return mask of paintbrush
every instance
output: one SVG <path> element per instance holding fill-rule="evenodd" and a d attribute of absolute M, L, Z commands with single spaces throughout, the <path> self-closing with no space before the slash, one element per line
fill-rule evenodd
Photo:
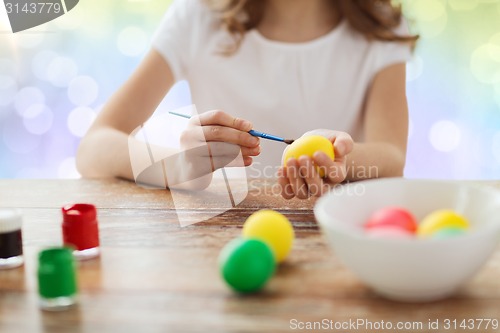
<path fill-rule="evenodd" d="M 286 139 L 273 135 L 261 132 L 254 130 L 250 130 L 248 133 L 253 136 L 274 141 L 283 142 L 286 144 L 291 144 L 295 141 L 291 139 Z M 190 116 L 174 112 L 169 112 L 170 114 L 188 119 L 192 118 Z"/>

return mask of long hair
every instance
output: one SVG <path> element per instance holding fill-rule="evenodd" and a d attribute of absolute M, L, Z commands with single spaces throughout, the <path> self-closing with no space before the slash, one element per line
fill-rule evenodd
<path fill-rule="evenodd" d="M 394 29 L 399 26 L 402 20 L 402 14 L 401 7 L 393 4 L 391 0 L 331 0 L 337 1 L 341 16 L 346 19 L 352 28 L 364 35 L 366 38 L 384 41 L 408 43 L 413 47 L 419 36 L 400 36 L 394 33 Z M 224 52 L 228 54 L 234 53 L 239 47 L 243 39 L 246 32 L 257 27 L 263 16 L 265 4 L 265 0 L 204 0 L 211 9 L 220 13 L 222 26 L 231 34 L 234 39 L 234 45 L 231 46 Z"/>

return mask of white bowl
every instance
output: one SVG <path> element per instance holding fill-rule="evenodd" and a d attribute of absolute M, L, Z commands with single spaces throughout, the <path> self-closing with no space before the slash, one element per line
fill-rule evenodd
<path fill-rule="evenodd" d="M 371 180 L 339 186 L 318 200 L 314 212 L 323 232 L 335 254 L 366 284 L 382 295 L 391 299 L 403 301 L 430 301 L 444 298 L 450 295 L 462 284 L 476 273 L 498 246 L 500 231 L 500 191 L 484 186 L 461 182 L 394 179 Z M 369 216 L 376 210 L 388 206 L 401 206 L 412 212 L 419 221 L 428 214 L 439 209 L 452 209 L 467 218 L 471 224 L 471 230 L 461 235 L 443 239 L 412 239 L 378 238 L 364 234 L 363 225 Z"/>

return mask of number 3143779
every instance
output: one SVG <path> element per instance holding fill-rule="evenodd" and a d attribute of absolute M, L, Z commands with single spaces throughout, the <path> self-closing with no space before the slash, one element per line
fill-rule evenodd
<path fill-rule="evenodd" d="M 62 9 L 60 3 L 49 3 L 37 2 L 20 4 L 18 3 L 14 3 L 6 1 L 5 6 L 8 14 L 14 13 L 19 14 L 25 13 L 26 14 L 59 14 Z"/>

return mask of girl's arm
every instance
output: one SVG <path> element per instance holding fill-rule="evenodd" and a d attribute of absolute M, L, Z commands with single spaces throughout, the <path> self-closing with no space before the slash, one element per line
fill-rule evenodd
<path fill-rule="evenodd" d="M 405 64 L 398 64 L 386 68 L 377 74 L 368 93 L 366 102 L 364 122 L 365 143 L 355 143 L 353 151 L 348 155 L 348 172 L 346 180 L 359 180 L 368 178 L 387 177 L 402 177 L 406 158 L 408 130 L 408 106 L 406 96 L 406 70 Z M 370 174 L 368 168 L 372 169 Z"/>
<path fill-rule="evenodd" d="M 129 141 L 129 133 L 148 120 L 173 84 L 174 80 L 172 72 L 168 64 L 157 51 L 151 50 L 131 77 L 109 100 L 81 142 L 77 154 L 77 167 L 82 176 L 90 178 L 117 177 L 133 180 L 134 176 L 129 155 L 129 144 L 140 146 L 144 144 L 137 141 Z M 258 140 L 247 133 L 253 126 L 247 121 L 235 118 L 221 111 L 211 111 L 192 118 L 188 127 L 181 137 L 181 143 L 186 149 L 181 151 L 164 147 L 154 147 L 160 156 L 170 156 L 169 160 L 178 172 L 175 183 L 193 179 L 214 170 L 202 166 L 208 165 L 217 168 L 223 166 L 229 155 L 233 154 L 234 146 L 241 148 L 245 165 L 252 164 L 251 156 L 257 156 L 260 150 Z M 209 143 L 211 150 L 197 149 L 188 149 Z M 161 179 L 160 185 L 167 186 L 166 180 Z M 191 175 L 186 174 L 186 170 L 193 170 Z M 221 146 L 220 142 L 229 144 Z M 148 165 L 149 160 L 143 163 Z"/>
<path fill-rule="evenodd" d="M 365 142 L 355 144 L 347 133 L 329 130 L 316 130 L 306 134 L 320 134 L 329 138 L 334 145 L 335 155 L 335 161 L 331 161 L 325 154 L 317 152 L 312 159 L 302 155 L 298 160 L 290 159 L 286 167 L 279 170 L 279 183 L 283 197 L 288 198 L 297 197 L 303 199 L 313 196 L 320 196 L 329 190 L 331 186 L 344 181 L 353 181 L 371 178 L 402 176 L 405 163 L 408 128 L 408 111 L 405 87 L 406 87 L 405 64 L 397 64 L 383 70 L 377 74 L 368 92 L 365 104 L 364 128 Z M 319 177 L 314 164 L 325 169 L 327 176 L 323 179 Z"/>
<path fill-rule="evenodd" d="M 76 160 L 78 171 L 85 177 L 93 178 L 110 177 L 119 177 L 133 180 L 133 175 L 129 156 L 128 141 L 129 134 L 137 127 L 144 123 L 153 113 L 174 82 L 172 73 L 169 66 L 158 52 L 151 50 L 133 74 L 126 82 L 109 100 L 81 142 L 77 154 Z"/>

